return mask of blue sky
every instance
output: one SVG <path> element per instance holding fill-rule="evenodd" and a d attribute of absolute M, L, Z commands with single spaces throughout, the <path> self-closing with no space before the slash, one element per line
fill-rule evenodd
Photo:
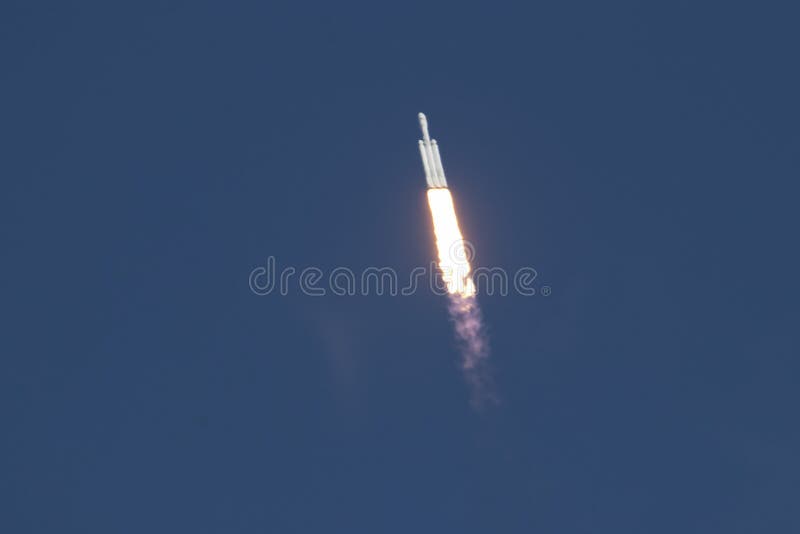
<path fill-rule="evenodd" d="M 581 2 L 516 5 L 144 2 L 123 6 L 106 3 L 14 2 L 1 7 L 0 232 L 2 243 L 0 374 L 2 532 L 548 532 L 557 533 L 791 532 L 798 531 L 798 318 L 798 94 L 796 10 L 789 5 L 689 2 L 655 5 Z M 403 273 L 434 258 L 418 146 L 417 112 L 426 112 L 437 137 L 465 235 L 475 245 L 477 266 L 534 267 L 551 296 L 481 296 L 500 405 L 479 413 L 471 408 L 444 299 L 424 291 L 409 297 L 254 296 L 247 275 L 273 255 L 280 265 L 319 268 L 389 266 Z"/>

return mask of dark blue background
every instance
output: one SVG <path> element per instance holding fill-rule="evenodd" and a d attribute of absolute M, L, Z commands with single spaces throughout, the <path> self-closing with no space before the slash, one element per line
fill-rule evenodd
<path fill-rule="evenodd" d="M 797 200 L 800 171 L 798 13 L 788 5 L 685 2 L 641 3 L 572 2 L 470 6 L 457 3 L 129 3 L 6 2 L 0 13 L 2 67 L 0 129 L 0 303 L 0 499 L 2 532 L 342 532 L 755 533 L 800 531 L 798 300 Z M 442 297 L 257 297 L 248 291 L 248 273 L 274 254 L 280 266 L 390 266 L 404 272 L 433 258 L 433 248 L 417 147 L 419 110 L 428 113 L 462 217 L 463 232 L 477 246 L 479 266 L 535 266 L 551 297 L 482 297 L 501 405 L 480 413 L 472 411 Z"/>

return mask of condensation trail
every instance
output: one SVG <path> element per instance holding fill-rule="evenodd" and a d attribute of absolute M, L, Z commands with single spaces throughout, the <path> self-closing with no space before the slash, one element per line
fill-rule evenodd
<path fill-rule="evenodd" d="M 489 404 L 494 404 L 498 402 L 495 391 L 488 359 L 490 354 L 487 335 L 481 313 L 474 295 L 466 297 L 458 294 L 449 296 L 449 312 L 453 321 L 462 356 L 462 370 L 470 388 L 471 402 L 475 408 L 480 409 Z"/>

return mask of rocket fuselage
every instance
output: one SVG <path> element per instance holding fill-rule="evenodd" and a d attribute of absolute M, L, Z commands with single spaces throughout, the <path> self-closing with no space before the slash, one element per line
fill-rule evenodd
<path fill-rule="evenodd" d="M 420 153 L 426 177 L 426 182 L 429 189 L 434 188 L 447 188 L 447 184 L 442 164 L 438 145 L 435 139 L 431 140 L 428 130 L 427 118 L 423 113 L 419 113 L 418 118 L 423 135 L 423 139 L 419 141 L 419 145 Z"/>

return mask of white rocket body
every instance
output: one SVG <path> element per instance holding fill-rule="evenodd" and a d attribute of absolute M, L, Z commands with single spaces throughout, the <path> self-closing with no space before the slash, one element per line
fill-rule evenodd
<path fill-rule="evenodd" d="M 426 177 L 426 182 L 429 189 L 436 188 L 447 188 L 447 185 L 437 142 L 430 139 L 426 116 L 422 113 L 418 113 L 419 120 L 423 135 L 423 139 L 419 141 L 419 145 L 420 153 Z"/>

